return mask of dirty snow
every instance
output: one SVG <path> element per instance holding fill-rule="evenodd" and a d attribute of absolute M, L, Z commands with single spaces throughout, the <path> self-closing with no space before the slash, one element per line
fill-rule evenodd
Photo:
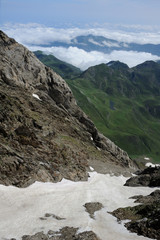
<path fill-rule="evenodd" d="M 127 231 L 123 224 L 118 224 L 116 218 L 109 214 L 108 211 L 112 211 L 120 207 L 133 206 L 133 199 L 128 198 L 135 195 L 148 195 L 155 189 L 146 187 L 141 187 L 135 188 L 123 186 L 126 181 L 126 178 L 122 176 L 117 177 L 107 174 L 105 175 L 92 172 L 88 181 L 86 182 L 74 182 L 64 179 L 58 183 L 43 183 L 37 182 L 26 188 L 22 189 L 11 186 L 6 186 L 0 185 L 0 239 L 5 239 L 15 238 L 19 240 L 21 239 L 22 235 L 29 234 L 34 234 L 37 232 L 44 231 L 45 233 L 49 230 L 58 230 L 64 226 L 77 227 L 81 229 L 79 231 L 93 230 L 102 240 L 142 240 L 149 239 Z M 99 202 L 103 204 L 104 208 L 95 213 L 95 220 L 90 218 L 83 205 L 88 202 Z M 47 220 L 40 220 L 47 212 L 66 219 L 60 221 L 54 218 L 47 218 Z"/>

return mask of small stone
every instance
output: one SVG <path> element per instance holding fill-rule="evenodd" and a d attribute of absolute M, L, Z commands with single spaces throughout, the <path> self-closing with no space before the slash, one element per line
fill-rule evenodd
<path fill-rule="evenodd" d="M 46 218 L 42 217 L 38 218 L 41 220 L 48 220 Z"/>
<path fill-rule="evenodd" d="M 101 203 L 97 202 L 88 202 L 90 203 L 85 203 L 84 208 L 85 206 L 86 210 L 89 214 L 91 218 L 94 218 L 94 213 L 97 211 L 101 210 L 103 207 L 103 205 Z"/>
<path fill-rule="evenodd" d="M 54 214 L 47 213 L 46 212 L 45 217 L 50 217 Z"/>

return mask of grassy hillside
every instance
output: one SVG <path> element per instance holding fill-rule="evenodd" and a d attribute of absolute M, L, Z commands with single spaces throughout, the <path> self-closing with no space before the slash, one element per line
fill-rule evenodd
<path fill-rule="evenodd" d="M 103 64 L 90 68 L 86 71 L 77 79 L 67 81 L 76 97 L 78 104 L 90 117 L 94 122 L 99 130 L 131 155 L 135 157 L 140 156 L 147 156 L 152 157 L 155 161 L 159 161 L 160 157 L 160 110 L 160 85 L 158 75 L 160 72 L 160 65 L 152 62 L 148 62 L 133 69 L 125 68 L 120 69 L 119 67 L 111 66 L 109 67 Z"/>
<path fill-rule="evenodd" d="M 73 78 L 73 74 L 71 77 L 67 76 L 66 80 L 73 92 L 79 105 L 93 121 L 99 130 L 123 149 L 129 153 L 131 157 L 140 157 L 144 158 L 144 156 L 151 157 L 155 162 L 160 162 L 160 84 L 160 64 L 150 61 L 148 61 L 131 69 L 125 64 L 118 62 L 111 62 L 107 64 L 101 64 L 90 68 L 77 77 Z"/>
<path fill-rule="evenodd" d="M 47 55 L 45 54 L 41 51 L 35 51 L 34 53 L 40 61 L 44 63 L 47 66 L 52 68 L 53 70 L 64 78 L 66 79 L 75 77 L 76 76 L 81 73 L 81 70 L 78 68 L 72 65 L 62 61 L 58 59 L 52 55 Z"/>

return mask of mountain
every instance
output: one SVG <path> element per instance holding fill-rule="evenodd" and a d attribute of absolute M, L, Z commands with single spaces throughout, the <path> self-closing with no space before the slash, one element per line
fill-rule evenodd
<path fill-rule="evenodd" d="M 48 44 L 41 44 L 38 46 L 45 47 L 66 47 L 64 48 L 72 47 L 76 47 L 80 49 L 82 49 L 88 52 L 93 51 L 99 51 L 105 53 L 110 53 L 115 50 L 118 51 L 130 51 L 143 52 L 150 53 L 154 55 L 160 56 L 160 44 L 146 44 L 130 43 L 123 41 L 119 41 L 101 36 L 97 36 L 90 34 L 88 35 L 83 36 L 78 36 L 74 38 L 73 37 L 69 43 L 68 43 L 61 41 L 55 41 L 51 42 Z M 34 46 L 34 44 L 31 45 Z"/>
<path fill-rule="evenodd" d="M 33 53 L 0 31 L 0 151 L 0 204 L 1 218 L 0 239 L 12 239 L 33 240 L 51 239 L 61 240 L 65 239 L 76 240 L 105 240 L 107 236 L 116 239 L 142 239 L 144 238 L 126 231 L 123 226 L 118 224 L 110 214 L 111 213 L 119 218 L 135 218 L 138 222 L 131 222 L 127 227 L 132 231 L 146 236 L 159 238 L 159 229 L 156 225 L 159 221 L 159 205 L 157 201 L 160 192 L 155 192 L 147 197 L 147 202 L 152 205 L 134 207 L 133 201 L 129 198 L 134 194 L 151 193 L 151 189 L 133 189 L 123 186 L 127 179 L 121 174 L 128 176 L 137 169 L 137 165 L 126 153 L 107 138 L 100 134 L 94 124 L 78 106 L 71 90 L 63 79 L 51 69 L 40 62 Z M 155 184 L 156 178 L 160 179 L 159 169 L 153 172 L 150 168 L 140 173 L 147 175 L 145 181 L 143 176 L 138 177 L 143 179 L 143 184 L 150 178 Z M 81 74 L 80 78 L 88 78 L 92 72 L 93 85 L 96 83 L 96 71 L 86 72 Z M 106 65 L 110 74 L 120 69 L 121 63 L 112 63 L 113 69 Z M 132 207 L 115 211 L 117 207 L 126 207 L 129 203 Z M 128 73 L 129 69 L 122 64 L 123 68 L 122 73 Z M 142 202 L 146 201 L 146 197 L 138 196 Z M 152 171 L 152 175 L 148 177 L 148 171 Z M 116 109 L 113 102 L 111 109 Z M 88 79 L 85 84 L 91 84 Z M 127 90 L 122 93 L 128 94 Z M 74 79 L 68 81 L 78 81 Z M 144 211 L 140 213 L 142 207 Z M 136 229 L 140 224 L 140 229 Z"/>
<path fill-rule="evenodd" d="M 94 124 L 78 106 L 69 87 L 63 79 L 49 68 L 43 65 L 32 53 L 12 39 L 7 37 L 3 32 L 0 32 L 0 134 L 0 173 L 0 184 L 13 185 L 23 187 L 29 185 L 35 181 L 60 181 L 63 177 L 73 180 L 86 180 L 88 176 L 87 170 L 92 161 L 99 165 L 105 161 L 108 166 L 108 170 L 113 169 L 118 172 L 132 171 L 132 167 L 136 168 L 135 164 L 130 160 L 127 154 L 108 139 L 98 132 Z"/>
<path fill-rule="evenodd" d="M 147 61 L 133 68 L 130 68 L 125 64 L 118 61 L 111 61 L 111 62 L 91 67 L 76 77 L 71 79 L 66 79 L 73 92 L 78 104 L 93 121 L 99 130 L 113 141 L 119 146 L 124 149 L 133 157 L 145 156 L 146 155 L 152 158 L 156 161 L 159 161 L 160 151 L 159 153 L 160 131 L 160 125 L 159 121 L 160 115 L 160 66 L 159 62 Z"/>
<path fill-rule="evenodd" d="M 39 60 L 45 64 L 45 65 L 50 67 L 63 78 L 68 79 L 68 78 L 72 78 L 80 74 L 82 71 L 78 68 L 72 65 L 62 61 L 56 58 L 55 56 L 51 55 L 47 55 L 45 54 L 41 51 L 35 51 L 34 53 Z"/>
<path fill-rule="evenodd" d="M 159 153 L 160 131 L 159 133 L 160 125 L 159 119 L 160 117 L 160 64 L 152 61 L 148 61 L 130 69 L 125 65 L 116 62 L 111 64 L 102 64 L 90 68 L 82 73 L 80 77 L 68 82 L 73 91 L 78 103 L 91 118 L 94 122 L 99 130 L 116 142 L 116 144 L 126 150 L 131 155 L 147 155 L 152 157 L 159 162 L 160 151 Z M 84 101 L 88 102 L 84 108 Z"/>

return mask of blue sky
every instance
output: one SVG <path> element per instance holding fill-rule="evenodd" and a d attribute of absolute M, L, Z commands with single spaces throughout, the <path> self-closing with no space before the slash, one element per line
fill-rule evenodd
<path fill-rule="evenodd" d="M 143 52 L 125 51 L 113 51 L 109 54 L 105 54 L 102 52 L 95 51 L 87 52 L 80 48 L 71 46 L 67 47 L 55 47 L 54 45 L 50 48 L 44 48 L 41 46 L 54 41 L 57 41 L 70 43 L 72 39 L 78 36 L 91 34 L 97 36 L 101 36 L 119 41 L 122 41 L 127 43 L 132 42 L 142 44 L 149 43 L 160 44 L 160 0 L 0 0 L 0 28 L 11 37 L 15 38 L 18 42 L 23 44 L 31 50 L 41 50 L 45 52 L 50 53 L 60 59 L 70 63 L 84 70 L 88 67 L 104 62 L 108 62 L 112 60 L 118 60 L 126 63 L 130 66 L 134 66 L 147 60 L 157 60 L 159 57 Z"/>
<path fill-rule="evenodd" d="M 63 27 L 71 25 L 78 26 L 85 26 L 85 24 L 96 24 L 94 23 L 102 24 L 106 23 L 117 24 L 125 24 L 152 25 L 160 25 L 160 0 L 0 0 L 0 24 L 3 24 L 7 22 L 16 23 L 29 23 L 33 22 L 35 23 L 44 24 L 48 26 L 59 26 Z"/>

